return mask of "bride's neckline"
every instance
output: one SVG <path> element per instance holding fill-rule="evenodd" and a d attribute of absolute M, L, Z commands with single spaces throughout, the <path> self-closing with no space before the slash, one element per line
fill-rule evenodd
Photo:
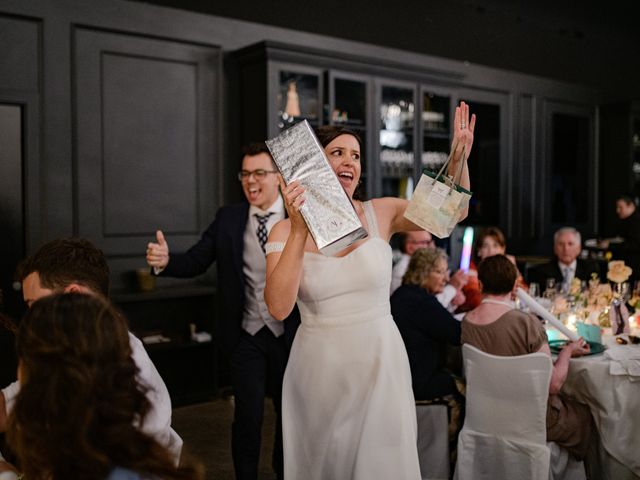
<path fill-rule="evenodd" d="M 382 238 L 378 236 L 370 237 L 365 240 L 357 247 L 350 251 L 344 255 L 338 256 L 327 256 L 318 251 L 319 252 L 315 252 L 305 251 L 304 254 L 306 255 L 317 256 L 322 258 L 335 259 L 343 259 L 348 257 L 355 252 L 359 250 L 371 241 L 377 239 L 382 240 L 385 244 L 391 248 L 388 242 L 384 242 Z"/>

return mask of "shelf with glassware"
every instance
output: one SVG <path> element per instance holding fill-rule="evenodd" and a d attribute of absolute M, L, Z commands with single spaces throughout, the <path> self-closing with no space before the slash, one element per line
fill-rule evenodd
<path fill-rule="evenodd" d="M 415 158 L 416 145 L 415 130 L 415 120 L 416 90 L 415 85 L 397 82 L 379 82 L 379 141 L 380 151 L 379 155 L 382 190 L 382 196 L 393 196 L 408 198 L 412 195 L 416 175 Z"/>
<path fill-rule="evenodd" d="M 360 137 L 363 149 L 361 153 L 361 172 L 359 192 L 365 198 L 370 190 L 368 170 L 369 160 L 369 153 L 366 148 L 370 144 L 369 135 L 369 103 L 370 81 L 368 77 L 333 71 L 327 71 L 328 96 L 326 106 L 326 114 L 325 123 L 332 125 L 341 125 L 357 133 Z"/>
<path fill-rule="evenodd" d="M 421 162 L 420 169 L 427 169 L 433 171 L 438 171 L 446 161 L 449 153 L 451 140 L 450 129 L 451 98 L 449 95 L 437 93 L 430 89 L 422 87 L 421 95 L 422 99 L 421 122 L 422 135 L 421 158 Z"/>

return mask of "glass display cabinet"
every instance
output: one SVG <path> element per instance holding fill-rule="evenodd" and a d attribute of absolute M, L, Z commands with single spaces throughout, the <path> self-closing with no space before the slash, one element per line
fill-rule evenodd
<path fill-rule="evenodd" d="M 371 190 L 369 170 L 370 160 L 370 153 L 367 147 L 369 143 L 369 111 L 368 107 L 369 81 L 365 78 L 343 73 L 328 72 L 328 100 L 326 112 L 325 124 L 342 125 L 359 134 L 363 147 L 361 154 L 361 182 L 359 188 L 360 193 L 365 199 Z"/>
<path fill-rule="evenodd" d="M 277 116 L 277 124 L 279 132 L 301 121 L 307 120 L 313 128 L 320 125 L 322 112 L 321 85 L 321 76 L 317 74 L 305 73 L 283 69 L 278 71 L 278 87 L 275 101 Z"/>
<path fill-rule="evenodd" d="M 398 84 L 382 84 L 380 88 L 379 115 L 379 152 L 380 172 L 383 196 L 395 196 L 403 198 L 410 198 L 414 187 L 415 173 L 415 152 L 416 148 L 415 129 L 415 88 Z"/>
<path fill-rule="evenodd" d="M 450 131 L 450 116 L 451 100 L 449 96 L 439 95 L 431 91 L 422 91 L 422 109 L 421 113 L 422 127 L 422 134 L 421 169 L 425 168 L 429 170 L 436 171 L 440 169 L 445 162 L 449 154 L 451 138 Z"/>

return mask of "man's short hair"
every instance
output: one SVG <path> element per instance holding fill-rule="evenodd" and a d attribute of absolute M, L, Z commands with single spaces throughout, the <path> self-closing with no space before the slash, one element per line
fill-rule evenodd
<path fill-rule="evenodd" d="M 271 157 L 272 157 L 270 152 L 265 142 L 254 142 L 248 144 L 242 148 L 242 156 L 253 156 L 258 155 L 264 153 Z"/>
<path fill-rule="evenodd" d="M 23 261 L 18 268 L 18 280 L 23 281 L 30 273 L 38 272 L 41 286 L 56 291 L 62 290 L 73 283 L 87 287 L 92 291 L 103 295 L 107 298 L 109 291 L 109 278 L 110 270 L 103 252 L 86 239 L 78 238 L 66 238 L 54 240 L 45 244 L 34 254 Z"/>
<path fill-rule="evenodd" d="M 478 266 L 478 278 L 482 285 L 482 293 L 493 295 L 505 295 L 513 290 L 518 274 L 516 266 L 505 255 L 499 254 L 483 259 Z"/>
<path fill-rule="evenodd" d="M 635 201 L 633 197 L 629 195 L 624 194 L 616 197 L 616 201 L 622 201 L 628 205 L 629 205 L 633 204 L 634 206 L 636 205 Z"/>
<path fill-rule="evenodd" d="M 561 228 L 554 233 L 554 245 L 558 240 L 559 236 L 565 233 L 571 233 L 575 235 L 579 244 L 581 245 L 581 235 L 579 231 L 573 227 L 566 226 Z"/>

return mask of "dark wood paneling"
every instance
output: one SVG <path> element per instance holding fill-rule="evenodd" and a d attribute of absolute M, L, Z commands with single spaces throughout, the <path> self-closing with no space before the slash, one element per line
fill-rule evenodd
<path fill-rule="evenodd" d="M 516 182 L 513 220 L 515 236 L 520 238 L 523 244 L 536 235 L 536 217 L 539 207 L 536 202 L 538 196 L 536 191 L 537 175 L 536 124 L 536 105 L 534 97 L 530 95 L 523 95 L 519 98 L 517 114 L 519 118 L 518 138 L 516 142 L 518 149 L 513 163 L 514 167 L 513 171 Z"/>
<path fill-rule="evenodd" d="M 76 160 L 76 228 L 78 233 L 95 241 L 110 255 L 142 255 L 146 243 L 159 227 L 170 237 L 173 248 L 181 249 L 193 243 L 211 219 L 215 210 L 215 156 L 219 111 L 216 104 L 219 85 L 219 52 L 217 48 L 88 29 L 78 29 L 75 34 L 75 82 L 77 149 Z"/>
<path fill-rule="evenodd" d="M 595 109 L 586 105 L 581 105 L 544 98 L 543 103 L 544 139 L 544 161 L 540 168 L 544 175 L 540 190 L 542 197 L 540 203 L 543 207 L 544 217 L 540 230 L 541 238 L 547 246 L 545 254 L 551 250 L 553 233 L 560 227 L 571 226 L 579 230 L 586 239 L 595 233 L 596 213 L 598 202 L 597 170 L 595 158 L 594 125 Z"/>
<path fill-rule="evenodd" d="M 37 91 L 39 79 L 38 58 L 39 22 L 16 18 L 0 16 L 0 72 L 0 90 L 29 91 Z"/>

